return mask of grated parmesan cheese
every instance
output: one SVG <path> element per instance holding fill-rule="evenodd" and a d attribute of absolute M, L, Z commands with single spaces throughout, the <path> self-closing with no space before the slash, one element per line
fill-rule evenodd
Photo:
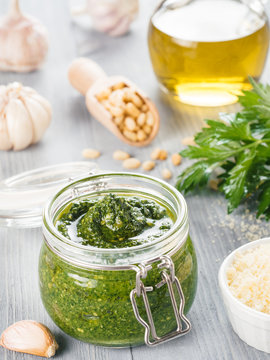
<path fill-rule="evenodd" d="M 265 313 L 270 314 L 270 244 L 263 244 L 257 247 L 249 249 L 247 251 L 237 253 L 231 266 L 227 270 L 227 283 L 233 295 L 246 305 L 258 311 Z"/>

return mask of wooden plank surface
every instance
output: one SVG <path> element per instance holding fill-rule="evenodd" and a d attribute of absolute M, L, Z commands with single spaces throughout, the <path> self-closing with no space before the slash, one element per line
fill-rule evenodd
<path fill-rule="evenodd" d="M 182 150 L 181 139 L 199 130 L 205 117 L 216 117 L 218 112 L 222 110 L 234 111 L 235 105 L 224 109 L 196 108 L 182 105 L 172 109 L 166 102 L 160 93 L 150 65 L 147 48 L 147 28 L 149 17 L 156 1 L 142 0 L 139 19 L 132 25 L 132 32 L 123 38 L 111 39 L 103 35 L 81 29 L 71 22 L 68 4 L 66 0 L 23 0 L 22 5 L 24 10 L 41 19 L 48 28 L 50 37 L 50 49 L 48 59 L 41 71 L 28 74 L 0 73 L 0 83 L 4 84 L 16 80 L 33 87 L 51 102 L 53 109 L 53 121 L 42 142 L 21 152 L 0 152 L 0 179 L 37 167 L 68 161 L 81 160 L 81 150 L 87 146 L 102 150 L 102 156 L 97 162 L 102 169 L 122 170 L 120 164 L 111 160 L 112 151 L 119 148 L 129 151 L 142 160 L 148 159 L 152 148 L 158 146 L 168 150 L 172 153 Z M 152 349 L 143 346 L 137 348 L 116 350 L 97 347 L 74 340 L 66 335 L 54 325 L 43 308 L 39 294 L 37 270 L 39 251 L 42 240 L 41 229 L 32 230 L 0 229 L 0 332 L 13 322 L 23 319 L 35 319 L 48 325 L 56 335 L 60 348 L 55 358 L 61 360 L 130 360 L 184 360 L 188 359 L 201 360 L 259 360 L 269 359 L 269 355 L 252 348 L 243 343 L 233 331 L 230 325 L 218 290 L 217 273 L 223 258 L 236 247 L 248 241 L 270 233 L 268 224 L 259 222 L 242 208 L 228 218 L 226 214 L 226 203 L 220 195 L 209 190 L 202 193 L 190 195 L 186 198 L 189 208 L 191 233 L 197 252 L 199 268 L 199 282 L 197 295 L 189 316 L 193 326 L 191 333 L 184 337 Z M 100 63 L 109 75 L 120 74 L 128 77 L 144 89 L 155 100 L 161 115 L 161 129 L 157 138 L 149 148 L 135 149 L 121 143 L 87 113 L 83 99 L 68 84 L 66 73 L 68 64 L 77 56 L 89 56 Z M 0 360 L 39 359 L 38 357 L 9 352 L 0 347 Z M 0 14 L 7 10 L 7 0 L 0 0 Z M 164 164 L 160 164 L 151 174 L 159 176 Z M 165 164 L 177 175 L 177 171 L 169 163 Z M 170 183 L 175 184 L 175 176 Z M 267 79 L 268 67 L 264 78 Z"/>

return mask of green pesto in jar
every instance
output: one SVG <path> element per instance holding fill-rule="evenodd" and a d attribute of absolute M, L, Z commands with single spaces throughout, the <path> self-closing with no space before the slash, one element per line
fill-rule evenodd
<path fill-rule="evenodd" d="M 161 236 L 172 227 L 173 222 L 171 213 L 161 205 L 152 200 L 131 196 L 119 196 L 111 193 L 105 196 L 99 197 L 89 200 L 74 202 L 65 207 L 58 217 L 56 224 L 58 230 L 66 237 L 81 244 L 101 248 L 119 248 L 136 246 L 153 240 Z"/>
<path fill-rule="evenodd" d="M 136 320 L 130 300 L 130 292 L 135 288 L 136 274 L 134 270 L 99 270 L 83 268 L 69 263 L 57 255 L 44 243 L 41 250 L 39 268 L 41 296 L 45 307 L 51 317 L 58 326 L 68 334 L 78 339 L 98 345 L 118 347 L 139 345 L 144 343 L 144 327 Z M 58 215 L 55 224 L 59 231 L 72 241 L 88 246 L 111 248 L 130 247 L 150 242 L 166 233 L 172 226 L 175 220 L 172 213 L 161 204 L 156 201 L 136 196 L 121 196 L 109 194 L 103 197 L 79 200 L 67 205 Z M 176 328 L 176 323 L 167 286 L 156 288 L 155 285 L 161 281 L 160 271 L 155 264 L 144 281 L 145 285 L 154 287 L 153 291 L 147 293 L 158 336 L 162 336 Z M 175 274 L 180 281 L 185 297 L 185 314 L 189 310 L 193 302 L 196 290 L 197 280 L 197 265 L 195 253 L 191 239 L 188 237 L 182 247 L 171 256 L 175 266 Z M 141 316 L 147 320 L 142 298 L 137 298 L 137 302 Z"/>

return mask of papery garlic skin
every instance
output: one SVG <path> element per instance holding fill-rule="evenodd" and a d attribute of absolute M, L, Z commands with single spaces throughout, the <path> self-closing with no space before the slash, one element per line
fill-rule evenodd
<path fill-rule="evenodd" d="M 13 0 L 11 10 L 8 14 L 0 19 L 0 71 L 29 72 L 38 69 L 43 63 L 48 51 L 48 34 L 46 28 L 36 19 L 30 16 L 23 15 L 20 10 L 18 4 L 18 0 Z"/>
<path fill-rule="evenodd" d="M 139 7 L 138 0 L 86 0 L 86 4 L 84 8 L 80 9 L 72 9 L 72 13 L 74 16 L 83 14 L 87 14 L 91 17 L 92 25 L 97 31 L 101 32 L 106 33 L 111 36 L 120 36 L 125 34 L 129 30 L 131 22 L 134 20 L 138 13 Z"/>
<path fill-rule="evenodd" d="M 0 150 L 22 150 L 30 145 L 39 141 L 50 124 L 52 115 L 51 112 L 51 107 L 48 101 L 37 93 L 35 90 L 29 87 L 24 87 L 19 83 L 14 82 L 6 86 L 0 86 Z"/>

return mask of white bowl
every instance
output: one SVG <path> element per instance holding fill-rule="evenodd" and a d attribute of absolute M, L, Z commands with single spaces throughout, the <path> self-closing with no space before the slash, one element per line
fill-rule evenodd
<path fill-rule="evenodd" d="M 248 249 L 256 247 L 261 244 L 270 243 L 270 237 L 268 238 L 264 238 L 247 244 L 240 247 L 231 253 L 223 262 L 220 268 L 218 277 L 219 281 L 219 284 L 223 298 L 224 303 L 227 310 L 228 316 L 234 330 L 242 340 L 252 347 L 265 352 L 270 353 L 270 315 L 265 313 L 260 312 L 249 307 L 238 300 L 231 292 L 227 283 L 227 278 L 226 273 L 227 269 L 232 263 L 236 253 L 245 251 Z"/>

